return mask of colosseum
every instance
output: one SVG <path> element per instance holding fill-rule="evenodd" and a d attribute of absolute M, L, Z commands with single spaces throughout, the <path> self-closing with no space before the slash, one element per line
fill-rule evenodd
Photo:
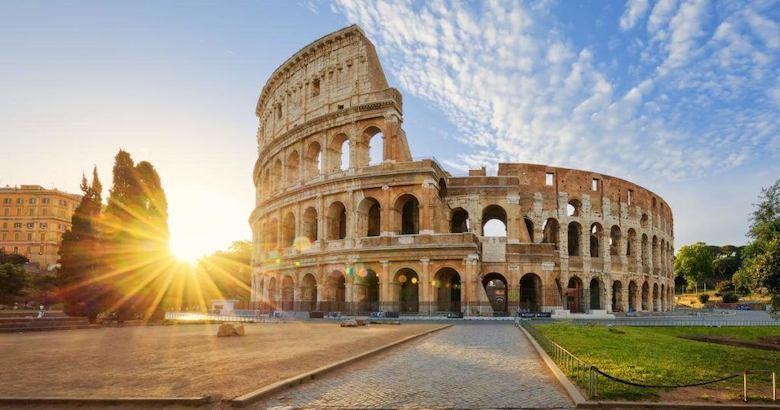
<path fill-rule="evenodd" d="M 340 312 L 344 314 L 435 315 L 498 316 L 526 312 L 572 317 L 634 311 L 665 311 L 673 308 L 673 220 L 670 206 L 655 193 L 625 180 L 595 172 L 524 163 L 499 163 L 496 175 L 488 175 L 485 168 L 468 171 L 468 176 L 453 176 L 433 158 L 413 159 L 404 130 L 402 94 L 389 86 L 374 47 L 358 26 L 350 26 L 325 36 L 304 47 L 275 70 L 263 88 L 256 108 L 258 156 L 253 172 L 257 204 L 249 219 L 253 232 L 252 301 L 259 310 Z"/>

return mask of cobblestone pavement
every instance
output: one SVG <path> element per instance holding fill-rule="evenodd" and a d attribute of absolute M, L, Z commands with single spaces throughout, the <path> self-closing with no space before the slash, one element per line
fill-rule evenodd
<path fill-rule="evenodd" d="M 280 392 L 263 401 L 254 404 L 252 408 L 317 408 L 326 407 L 349 408 L 570 408 L 573 404 L 521 332 L 508 323 L 501 324 L 457 325 L 336 371 L 292 389 Z"/>

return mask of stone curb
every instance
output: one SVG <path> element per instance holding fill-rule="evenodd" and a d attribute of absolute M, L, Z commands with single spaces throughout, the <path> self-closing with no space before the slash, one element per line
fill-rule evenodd
<path fill-rule="evenodd" d="M 81 406 L 109 406 L 122 405 L 151 406 L 158 407 L 175 405 L 186 406 L 200 406 L 211 402 L 211 396 L 187 397 L 141 397 L 137 398 L 125 397 L 119 397 L 115 398 L 107 397 L 94 397 L 90 398 L 68 397 L 0 397 L 0 406 L 25 406 L 42 405 L 49 406 L 58 405 Z"/>
<path fill-rule="evenodd" d="M 727 409 L 743 410 L 746 409 L 780 409 L 780 405 L 769 404 L 747 403 L 743 404 L 727 403 L 685 402 L 649 402 L 627 401 L 590 401 L 586 399 L 575 385 L 574 385 L 536 341 L 524 328 L 520 327 L 520 329 L 528 339 L 546 364 L 564 388 L 574 403 L 577 408 L 595 408 L 600 409 L 604 408 L 619 409 L 704 409 L 713 408 L 726 410 Z"/>
<path fill-rule="evenodd" d="M 439 331 L 453 326 L 451 325 L 444 325 L 439 327 L 406 337 L 379 347 L 325 366 L 285 379 L 232 399 L 223 401 L 235 407 L 243 407 L 279 391 L 294 387 L 325 373 L 355 362 L 359 360 L 394 347 L 404 343 Z"/>
<path fill-rule="evenodd" d="M 577 408 L 588 402 L 579 390 L 559 368 L 544 350 L 528 332 L 522 327 L 518 327 L 530 342 L 538 354 L 545 363 L 571 399 Z"/>

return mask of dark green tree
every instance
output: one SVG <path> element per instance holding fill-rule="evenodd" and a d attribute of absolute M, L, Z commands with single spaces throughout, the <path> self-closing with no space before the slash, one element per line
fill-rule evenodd
<path fill-rule="evenodd" d="M 28 285 L 30 278 L 22 265 L 11 263 L 6 263 L 0 264 L 0 301 L 7 303 L 11 301 L 16 297 L 20 295 L 23 289 Z"/>

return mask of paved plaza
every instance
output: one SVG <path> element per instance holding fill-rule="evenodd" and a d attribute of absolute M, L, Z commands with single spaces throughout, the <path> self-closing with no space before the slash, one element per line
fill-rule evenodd
<path fill-rule="evenodd" d="M 521 332 L 509 323 L 463 324 L 454 326 L 370 359 L 334 372 L 290 390 L 283 391 L 255 404 L 252 408 L 310 408 L 314 407 L 367 408 L 570 408 L 573 404 Z"/>

